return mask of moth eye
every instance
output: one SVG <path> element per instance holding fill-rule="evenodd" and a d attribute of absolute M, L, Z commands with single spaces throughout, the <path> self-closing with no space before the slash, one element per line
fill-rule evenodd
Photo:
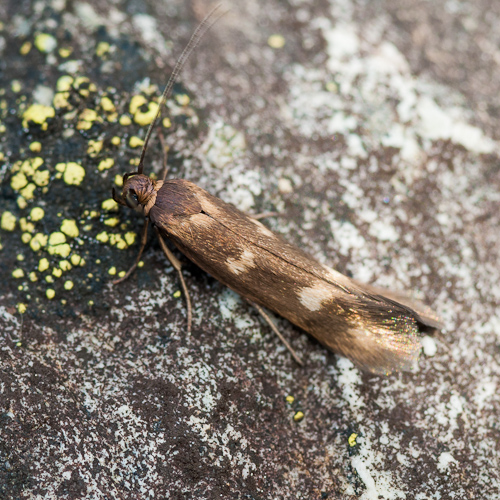
<path fill-rule="evenodd" d="M 126 195 L 126 202 L 129 207 L 134 209 L 139 205 L 138 198 L 137 194 L 135 192 L 131 191 L 129 191 Z"/>

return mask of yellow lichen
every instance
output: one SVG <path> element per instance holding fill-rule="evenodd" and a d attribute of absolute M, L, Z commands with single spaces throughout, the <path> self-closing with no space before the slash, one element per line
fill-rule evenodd
<path fill-rule="evenodd" d="M 24 217 L 19 219 L 19 223 L 20 225 L 21 231 L 26 232 L 33 233 L 35 228 L 35 226 L 32 222 L 28 222 L 26 218 Z"/>
<path fill-rule="evenodd" d="M 74 238 L 78 237 L 79 233 L 78 227 L 77 226 L 76 221 L 69 219 L 64 219 L 60 227 L 61 232 L 65 234 L 70 237 Z"/>
<path fill-rule="evenodd" d="M 118 210 L 118 204 L 111 198 L 102 202 L 101 207 L 103 210 L 108 211 L 114 211 Z"/>
<path fill-rule="evenodd" d="M 49 300 L 53 299 L 55 296 L 55 290 L 49 288 L 49 289 L 46 290 L 46 295 Z"/>
<path fill-rule="evenodd" d="M 122 115 L 119 120 L 120 125 L 125 126 L 127 126 L 131 124 L 132 122 L 131 118 L 126 115 Z"/>
<path fill-rule="evenodd" d="M 100 104 L 103 110 L 107 112 L 114 112 L 116 109 L 114 104 L 110 98 L 105 96 L 105 97 L 102 98 Z"/>
<path fill-rule="evenodd" d="M 48 240 L 48 236 L 42 233 L 38 233 L 31 239 L 30 244 L 30 246 L 33 251 L 37 251 L 46 246 Z"/>
<path fill-rule="evenodd" d="M 30 213 L 30 217 L 32 221 L 36 221 L 35 222 L 40 220 L 44 217 L 45 213 L 43 208 L 37 207 L 33 207 Z"/>
<path fill-rule="evenodd" d="M 62 276 L 62 270 L 58 268 L 53 268 L 52 274 L 56 277 L 58 278 Z"/>
<path fill-rule="evenodd" d="M 130 136 L 129 143 L 130 147 L 134 148 L 142 146 L 144 143 L 144 141 L 138 137 L 136 136 L 132 136 L 131 138 Z"/>
<path fill-rule="evenodd" d="M 92 126 L 95 121 L 102 122 L 102 119 L 95 110 L 87 108 L 81 112 L 79 116 L 79 120 L 76 126 L 77 130 L 89 130 Z"/>
<path fill-rule="evenodd" d="M 102 243 L 107 243 L 109 240 L 109 236 L 107 232 L 103 231 L 96 236 L 97 241 L 99 241 Z"/>
<path fill-rule="evenodd" d="M 172 124 L 170 118 L 166 117 L 165 117 L 162 122 L 164 128 L 170 128 Z"/>
<path fill-rule="evenodd" d="M 62 92 L 70 91 L 73 85 L 74 79 L 72 76 L 68 75 L 62 75 L 58 80 L 56 84 L 56 87 L 57 91 Z"/>
<path fill-rule="evenodd" d="M 72 266 L 69 261 L 65 260 L 61 260 L 59 263 L 59 268 L 63 271 L 69 271 L 72 267 Z"/>
<path fill-rule="evenodd" d="M 107 42 L 101 41 L 97 46 L 96 50 L 96 54 L 98 57 L 102 57 L 110 51 L 110 44 Z"/>
<path fill-rule="evenodd" d="M 32 43 L 29 41 L 25 41 L 21 47 L 20 50 L 20 54 L 22 55 L 26 55 L 30 52 L 32 47 Z"/>
<path fill-rule="evenodd" d="M 17 199 L 17 203 L 19 208 L 22 210 L 26 208 L 27 207 L 27 203 L 25 199 L 21 196 L 20 195 Z"/>
<path fill-rule="evenodd" d="M 55 280 L 54 279 L 51 275 L 47 275 L 45 278 L 45 280 L 46 282 L 51 284 L 54 283 Z"/>
<path fill-rule="evenodd" d="M 111 227 L 114 227 L 118 225 L 120 221 L 118 218 L 111 218 L 104 220 L 104 224 Z"/>
<path fill-rule="evenodd" d="M 108 274 L 113 275 L 115 275 L 117 271 L 115 266 L 111 267 L 108 271 Z"/>
<path fill-rule="evenodd" d="M 118 174 L 115 177 L 114 181 L 116 185 L 120 187 L 123 186 L 123 176 L 122 176 Z"/>
<path fill-rule="evenodd" d="M 18 191 L 24 187 L 28 184 L 28 180 L 26 176 L 23 172 L 18 172 L 18 173 L 14 175 L 11 179 L 11 188 L 16 191 Z"/>
<path fill-rule="evenodd" d="M 14 93 L 18 93 L 22 90 L 22 86 L 19 80 L 12 80 L 11 84 L 11 88 Z"/>
<path fill-rule="evenodd" d="M 297 411 L 294 416 L 293 418 L 295 422 L 297 422 L 301 421 L 304 417 L 304 413 L 301 411 Z"/>
<path fill-rule="evenodd" d="M 144 266 L 144 261 L 141 260 L 138 264 L 139 265 L 136 267 L 141 268 Z"/>
<path fill-rule="evenodd" d="M 103 141 L 90 140 L 88 143 L 87 154 L 88 154 L 92 157 L 96 156 L 102 149 L 103 147 Z"/>
<path fill-rule="evenodd" d="M 52 104 L 57 109 L 67 108 L 70 106 L 70 102 L 68 101 L 70 94 L 69 92 L 57 92 L 54 96 Z"/>
<path fill-rule="evenodd" d="M 61 232 L 54 232 L 50 234 L 48 242 L 49 246 L 52 246 L 59 245 L 66 242 L 66 236 Z"/>
<path fill-rule="evenodd" d="M 121 138 L 117 136 L 114 136 L 111 140 L 111 144 L 115 146 L 118 146 L 120 144 L 121 140 Z"/>
<path fill-rule="evenodd" d="M 5 211 L 2 215 L 0 223 L 1 228 L 4 230 L 9 231 L 13 231 L 15 228 L 16 222 L 16 218 L 11 212 L 7 211 Z"/>
<path fill-rule="evenodd" d="M 57 255 L 61 257 L 66 258 L 70 255 L 71 251 L 71 247 L 66 243 L 62 244 L 61 244 L 54 246 L 49 246 L 48 249 L 49 254 L 53 255 Z"/>
<path fill-rule="evenodd" d="M 29 149 L 33 152 L 40 152 L 42 148 L 42 144 L 41 143 L 37 141 L 33 141 L 29 146 Z"/>
<path fill-rule="evenodd" d="M 114 159 L 110 158 L 109 158 L 101 160 L 98 166 L 98 170 L 101 171 L 103 171 L 109 169 L 114 166 Z"/>
<path fill-rule="evenodd" d="M 285 398 L 287 403 L 291 405 L 295 400 L 295 398 L 293 396 L 289 395 Z"/>
<path fill-rule="evenodd" d="M 34 282 L 38 281 L 38 278 L 36 272 L 32 271 L 29 275 L 29 277 L 30 281 Z"/>
<path fill-rule="evenodd" d="M 47 270 L 49 267 L 49 262 L 47 258 L 43 258 L 41 259 L 40 259 L 38 267 L 39 272 L 43 272 Z"/>
<path fill-rule="evenodd" d="M 25 313 L 27 309 L 27 305 L 23 303 L 18 303 L 17 305 L 17 309 L 20 314 L 24 314 Z"/>
<path fill-rule="evenodd" d="M 34 196 L 34 192 L 36 188 L 36 186 L 34 183 L 30 183 L 20 191 L 20 195 L 26 200 L 32 199 Z"/>
<path fill-rule="evenodd" d="M 136 239 L 136 233 L 132 232 L 127 232 L 126 234 L 125 232 L 124 238 L 127 244 L 128 245 L 130 246 L 134 244 Z"/>
<path fill-rule="evenodd" d="M 23 269 L 19 268 L 17 268 L 12 272 L 12 276 L 17 279 L 22 278 L 24 277 L 24 273 Z"/>
<path fill-rule="evenodd" d="M 84 168 L 80 165 L 74 162 L 69 162 L 66 166 L 64 173 L 63 179 L 66 184 L 73 185 L 80 185 L 83 180 L 85 176 L 85 172 Z"/>
<path fill-rule="evenodd" d="M 73 51 L 73 49 L 68 47 L 64 47 L 59 49 L 59 54 L 62 58 L 66 58 L 70 56 Z"/>
<path fill-rule="evenodd" d="M 25 244 L 28 244 L 32 238 L 32 235 L 29 233 L 23 233 L 21 237 L 21 241 Z"/>
<path fill-rule="evenodd" d="M 173 297 L 176 298 L 176 299 L 181 297 L 181 293 L 179 290 L 173 293 Z"/>
<path fill-rule="evenodd" d="M 190 101 L 190 99 L 188 95 L 186 94 L 179 94 L 175 96 L 176 100 L 180 106 L 185 106 L 189 105 Z"/>
<path fill-rule="evenodd" d="M 52 107 L 39 104 L 33 104 L 23 112 L 23 120 L 22 124 L 24 128 L 28 128 L 29 121 L 42 126 L 42 130 L 47 130 L 48 126 L 46 120 L 55 116 L 55 109 Z"/>
<path fill-rule="evenodd" d="M 82 260 L 80 256 L 76 254 L 73 254 L 70 259 L 72 264 L 75 266 L 80 265 Z"/>
<path fill-rule="evenodd" d="M 74 285 L 73 281 L 69 280 L 67 280 L 64 284 L 64 286 L 65 290 L 69 290 L 68 291 L 72 289 Z"/>
<path fill-rule="evenodd" d="M 119 277 L 122 278 L 126 275 L 126 272 L 124 271 L 120 271 L 118 274 Z"/>
<path fill-rule="evenodd" d="M 285 39 L 282 35 L 278 34 L 273 34 L 275 35 L 271 35 L 268 39 L 268 45 L 273 48 L 278 49 L 284 47 L 285 43 Z"/>
<path fill-rule="evenodd" d="M 50 177 L 50 174 L 48 170 L 38 170 L 33 176 L 33 180 L 35 184 L 41 187 L 44 186 L 48 185 Z"/>
<path fill-rule="evenodd" d="M 34 44 L 37 49 L 41 52 L 46 53 L 52 52 L 57 46 L 57 40 L 52 35 L 45 33 L 40 33 L 35 37 Z"/>

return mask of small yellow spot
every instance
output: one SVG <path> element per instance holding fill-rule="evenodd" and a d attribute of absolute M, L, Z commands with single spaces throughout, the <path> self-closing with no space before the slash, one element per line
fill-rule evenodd
<path fill-rule="evenodd" d="M 47 130 L 47 124 L 46 119 L 55 117 L 55 109 L 50 106 L 46 106 L 39 104 L 33 104 L 23 112 L 23 120 L 22 124 L 24 128 L 28 128 L 28 123 L 32 122 L 39 125 L 42 125 L 42 130 Z"/>
<path fill-rule="evenodd" d="M 176 299 L 181 297 L 181 293 L 178 289 L 178 291 L 174 292 L 173 297 L 176 298 Z"/>
<path fill-rule="evenodd" d="M 108 211 L 114 211 L 118 210 L 118 204 L 111 198 L 102 202 L 101 207 L 103 210 Z"/>
<path fill-rule="evenodd" d="M 48 275 L 45 277 L 45 281 L 50 284 L 54 283 L 55 280 L 54 279 L 51 275 Z"/>
<path fill-rule="evenodd" d="M 66 58 L 70 56 L 73 51 L 73 49 L 71 48 L 60 48 L 59 50 L 59 54 L 62 58 Z"/>
<path fill-rule="evenodd" d="M 19 268 L 17 268 L 12 272 L 12 276 L 15 278 L 22 278 L 24 277 L 24 273 L 23 269 Z"/>
<path fill-rule="evenodd" d="M 350 447 L 353 447 L 357 445 L 356 439 L 358 436 L 358 434 L 354 433 L 353 433 L 349 436 L 348 441 L 348 443 Z"/>
<path fill-rule="evenodd" d="M 134 166 L 138 166 L 139 164 L 140 159 L 138 157 L 136 158 L 130 159 L 129 164 Z"/>
<path fill-rule="evenodd" d="M 72 238 L 75 238 L 79 236 L 79 231 L 77 225 L 75 221 L 70 219 L 64 219 L 60 227 L 61 232 Z"/>
<path fill-rule="evenodd" d="M 61 304 L 64 305 L 67 303 L 66 299 L 61 299 Z"/>
<path fill-rule="evenodd" d="M 89 278 L 93 278 L 93 274 L 92 273 L 88 273 L 87 276 Z"/>
<path fill-rule="evenodd" d="M 17 204 L 20 209 L 25 209 L 27 207 L 27 203 L 25 199 L 21 196 L 20 195 L 17 199 Z"/>
<path fill-rule="evenodd" d="M 164 128 L 170 128 L 172 124 L 170 118 L 166 117 L 165 117 L 162 122 Z"/>
<path fill-rule="evenodd" d="M 87 232 L 91 230 L 93 226 L 91 225 L 93 224 L 87 224 L 83 226 L 83 230 Z"/>
<path fill-rule="evenodd" d="M 49 267 L 49 262 L 47 258 L 43 258 L 41 259 L 40 259 L 38 267 L 39 272 L 43 272 L 47 270 Z"/>
<path fill-rule="evenodd" d="M 285 398 L 287 403 L 291 405 L 295 400 L 296 399 L 292 396 L 290 395 Z"/>
<path fill-rule="evenodd" d="M 122 278 L 126 275 L 126 272 L 124 271 L 120 271 L 118 274 L 119 277 Z"/>
<path fill-rule="evenodd" d="M 144 143 L 144 141 L 138 137 L 136 136 L 132 136 L 131 138 L 130 136 L 129 143 L 130 147 L 134 148 L 142 146 Z"/>
<path fill-rule="evenodd" d="M 134 115 L 139 109 L 140 107 L 144 105 L 148 102 L 146 98 L 142 95 L 136 95 L 132 97 L 130 102 L 129 109 L 130 114 Z"/>
<path fill-rule="evenodd" d="M 304 413 L 301 411 L 297 411 L 294 416 L 293 418 L 295 422 L 300 422 L 304 417 Z"/>
<path fill-rule="evenodd" d="M 17 260 L 20 261 L 24 261 L 25 258 L 23 254 L 18 254 L 16 257 Z"/>
<path fill-rule="evenodd" d="M 85 172 L 84 168 L 80 165 L 74 162 L 68 162 L 64 171 L 64 176 L 63 178 L 65 183 L 71 185 L 80 185 L 83 180 L 85 176 Z"/>
<path fill-rule="evenodd" d="M 70 259 L 72 264 L 75 266 L 79 265 L 80 264 L 82 259 L 81 258 L 79 255 L 75 254 L 73 254 Z"/>
<path fill-rule="evenodd" d="M 69 261 L 65 260 L 61 260 L 59 263 L 59 268 L 63 271 L 69 271 L 72 267 Z"/>
<path fill-rule="evenodd" d="M 278 34 L 272 34 L 268 39 L 268 44 L 271 48 L 278 49 L 283 48 L 285 44 L 285 39 L 282 35 Z"/>
<path fill-rule="evenodd" d="M 70 95 L 69 92 L 59 92 L 54 95 L 54 96 L 52 104 L 56 109 L 67 108 L 70 106 L 68 99 Z M 65 119 L 68 119 L 66 114 Z"/>
<path fill-rule="evenodd" d="M 92 157 L 94 157 L 102 150 L 103 146 L 103 141 L 90 140 L 88 143 L 87 153 Z"/>
<path fill-rule="evenodd" d="M 38 278 L 36 272 L 32 271 L 29 275 L 29 277 L 30 281 L 34 282 L 38 281 Z"/>
<path fill-rule="evenodd" d="M 339 88 L 338 87 L 337 83 L 336 83 L 332 81 L 326 83 L 325 87 L 328 92 L 334 93 L 338 93 Z"/>
<path fill-rule="evenodd" d="M 109 169 L 113 166 L 115 162 L 114 159 L 110 158 L 109 158 L 101 160 L 98 166 L 98 170 L 101 171 Z"/>
<path fill-rule="evenodd" d="M 34 196 L 34 192 L 36 188 L 36 186 L 34 183 L 30 183 L 20 191 L 21 196 L 26 200 L 32 199 Z"/>
<path fill-rule="evenodd" d="M 102 97 L 100 104 L 103 110 L 107 112 L 114 112 L 116 109 L 114 104 L 110 98 L 105 96 L 106 97 Z"/>
<path fill-rule="evenodd" d="M 109 236 L 107 232 L 103 231 L 96 236 L 96 239 L 102 243 L 107 243 L 109 240 Z"/>
<path fill-rule="evenodd" d="M 144 261 L 141 260 L 138 264 L 138 268 L 142 268 L 144 265 Z"/>
<path fill-rule="evenodd" d="M 35 37 L 34 44 L 40 52 L 47 53 L 51 52 L 55 49 L 57 45 L 57 41 L 52 35 L 44 33 L 40 33 Z"/>
<path fill-rule="evenodd" d="M 17 309 L 20 314 L 24 314 L 25 313 L 27 309 L 27 305 L 23 303 L 18 303 L 17 305 Z"/>
<path fill-rule="evenodd" d="M 58 245 L 66 242 L 66 236 L 61 232 L 54 232 L 50 234 L 50 236 L 48 242 L 50 246 Z"/>
<path fill-rule="evenodd" d="M 189 105 L 190 101 L 190 99 L 188 95 L 186 94 L 179 94 L 175 96 L 176 100 L 180 106 L 185 106 Z"/>
<path fill-rule="evenodd" d="M 18 172 L 18 173 L 14 175 L 11 179 L 11 188 L 16 191 L 18 191 L 23 188 L 28 184 L 28 180 L 23 172 Z"/>
<path fill-rule="evenodd" d="M 69 280 L 67 280 L 64 284 L 65 291 L 66 290 L 70 290 L 72 289 L 74 285 L 73 281 Z"/>
<path fill-rule="evenodd" d="M 19 285 L 18 288 L 19 291 L 23 291 L 24 289 L 23 285 Z"/>
<path fill-rule="evenodd" d="M 0 223 L 2 229 L 8 231 L 13 231 L 15 228 L 16 222 L 16 218 L 11 212 L 7 211 L 5 211 L 2 215 Z"/>
<path fill-rule="evenodd" d="M 65 170 L 67 165 L 66 163 L 58 163 L 55 165 L 55 169 L 59 172 L 64 173 Z"/>
<path fill-rule="evenodd" d="M 101 41 L 97 46 L 96 50 L 96 54 L 98 57 L 102 57 L 109 52 L 110 48 L 110 44 L 107 42 Z"/>
<path fill-rule="evenodd" d="M 77 130 L 89 130 L 92 126 L 93 122 L 97 121 L 102 123 L 102 118 L 98 115 L 96 111 L 92 109 L 86 108 L 81 112 L 79 116 L 79 120 L 76 126 Z"/>
<path fill-rule="evenodd" d="M 27 55 L 30 51 L 32 47 L 32 43 L 29 41 L 25 41 L 27 42 L 24 42 L 20 49 L 20 54 L 23 55 Z"/>
<path fill-rule="evenodd" d="M 0 152 L 0 161 L 3 161 L 5 157 L 3 152 Z M 1 129 L 2 126 L 0 124 L 0 128 Z M 1 133 L 2 131 L 0 130 L 0 132 Z"/>
<path fill-rule="evenodd" d="M 46 295 L 49 300 L 53 299 L 55 296 L 55 292 L 54 290 L 49 288 L 49 289 L 46 290 Z"/>
<path fill-rule="evenodd" d="M 54 246 L 49 246 L 48 248 L 49 254 L 53 255 L 57 255 L 64 258 L 67 258 L 71 252 L 71 247 L 66 243 Z"/>
<path fill-rule="evenodd" d="M 117 267 L 112 266 L 114 267 L 112 267 L 108 270 L 108 274 L 113 275 L 115 275 L 117 271 L 116 268 Z"/>
<path fill-rule="evenodd" d="M 11 88 L 14 93 L 19 93 L 22 89 L 21 82 L 20 84 L 19 80 L 13 80 L 11 83 Z"/>
<path fill-rule="evenodd" d="M 98 211 L 94 211 L 94 210 L 90 212 L 89 215 L 92 218 L 96 218 L 100 216 L 100 213 Z"/>
<path fill-rule="evenodd" d="M 128 232 L 124 234 L 124 238 L 128 246 L 129 246 L 133 245 L 136 239 L 136 233 L 132 232 Z"/>
<path fill-rule="evenodd" d="M 44 216 L 45 214 L 44 209 L 43 209 L 39 207 L 35 207 L 31 210 L 30 215 L 31 220 L 36 222 L 37 221 L 41 220 Z"/>
<path fill-rule="evenodd" d="M 37 171 L 36 171 L 33 177 L 33 180 L 36 185 L 41 187 L 44 186 L 48 185 L 50 177 L 49 171 L 47 170 L 39 170 Z"/>
<path fill-rule="evenodd" d="M 123 178 L 122 176 L 117 174 L 115 177 L 114 181 L 116 185 L 120 187 L 123 186 Z"/>
<path fill-rule="evenodd" d="M 26 218 L 24 217 L 20 219 L 19 222 L 20 227 L 23 232 L 30 232 L 30 233 L 34 232 L 35 227 L 33 223 L 32 222 L 28 222 Z"/>
<path fill-rule="evenodd" d="M 111 227 L 115 227 L 119 224 L 120 220 L 117 218 L 111 218 L 104 220 L 104 224 Z"/>
<path fill-rule="evenodd" d="M 119 120 L 120 125 L 125 126 L 127 126 L 131 124 L 132 122 L 131 118 L 126 115 L 122 115 Z"/>
<path fill-rule="evenodd" d="M 89 306 L 93 306 L 94 305 L 94 301 L 93 300 L 89 300 L 88 303 Z"/>
<path fill-rule="evenodd" d="M 121 140 L 121 138 L 117 136 L 114 136 L 111 140 L 111 144 L 115 146 L 118 146 L 120 144 Z"/>
<path fill-rule="evenodd" d="M 24 244 L 28 244 L 32 238 L 32 235 L 29 233 L 23 233 L 21 237 L 21 239 Z"/>
<path fill-rule="evenodd" d="M 62 276 L 62 270 L 58 268 L 53 268 L 52 274 L 56 277 L 58 278 Z"/>
<path fill-rule="evenodd" d="M 36 140 L 29 145 L 29 149 L 33 152 L 40 152 L 42 148 L 42 144 Z"/>
<path fill-rule="evenodd" d="M 48 238 L 46 234 L 41 233 L 37 233 L 30 241 L 30 246 L 32 250 L 36 252 L 47 245 Z"/>
<path fill-rule="evenodd" d="M 73 76 L 67 75 L 62 75 L 58 80 L 56 86 L 57 91 L 62 92 L 66 92 L 71 90 L 74 80 Z"/>

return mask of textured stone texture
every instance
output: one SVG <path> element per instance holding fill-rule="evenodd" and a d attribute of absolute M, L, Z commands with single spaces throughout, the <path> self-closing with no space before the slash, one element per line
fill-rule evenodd
<path fill-rule="evenodd" d="M 133 95 L 146 94 L 150 83 L 161 87 L 207 6 L 200 1 L 18 2 L 6 0 L 0 4 L 0 140 L 1 212 L 15 216 L 13 232 L 7 215 L 1 231 L 0 488 L 1 498 L 150 498 L 415 499 L 498 498 L 500 494 L 499 432 L 500 260 L 500 136 L 498 129 L 500 71 L 499 30 L 500 6 L 496 2 L 333 1 L 298 0 L 236 3 L 201 45 L 183 73 L 169 105 L 173 126 L 166 131 L 172 175 L 185 177 L 248 212 L 280 211 L 267 225 L 337 270 L 385 287 L 412 291 L 440 312 L 447 329 L 423 340 L 424 352 L 414 372 L 381 377 L 364 374 L 279 318 L 277 323 L 307 363 L 302 369 L 244 301 L 187 262 L 185 276 L 195 305 L 193 334 L 185 334 L 185 311 L 175 274 L 152 237 L 141 268 L 127 283 L 112 288 L 110 272 L 128 269 L 138 249 L 137 243 L 121 249 L 98 235 L 140 232 L 141 221 L 127 210 L 108 214 L 100 204 L 109 197 L 115 175 L 130 171 L 139 150 L 130 147 L 130 138 L 146 133 L 128 107 Z M 69 93 L 70 108 L 60 108 L 42 124 L 23 123 L 23 112 L 33 103 L 50 105 L 62 75 L 90 78 Z M 49 243 L 35 252 L 22 234 L 60 234 L 63 218 L 77 221 L 79 236 L 64 235 L 72 253 L 65 257 Z M 16 176 L 16 162 L 42 157 L 41 177 L 26 176 L 35 185 L 32 200 L 18 201 L 24 180 Z M 162 168 L 158 142 L 155 138 L 146 160 L 151 172 Z M 74 167 L 55 168 L 71 161 L 85 168 L 81 184 L 69 183 Z M 103 108 L 104 94 L 115 104 L 117 118 Z M 104 140 L 101 152 L 87 152 L 91 141 Z M 42 220 L 28 219 L 33 207 L 44 208 Z M 115 121 L 124 114 L 132 117 L 130 126 Z M 73 254 L 85 259 L 84 266 L 72 262 Z M 61 259 L 72 265 L 60 275 Z M 300 410 L 306 416 L 298 423 L 292 418 Z M 47 259 L 48 269 L 40 272 L 40 260 Z"/>

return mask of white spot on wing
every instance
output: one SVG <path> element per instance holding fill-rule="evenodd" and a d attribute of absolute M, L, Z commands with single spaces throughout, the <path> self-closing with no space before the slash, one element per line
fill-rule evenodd
<path fill-rule="evenodd" d="M 320 282 L 310 287 L 304 287 L 300 289 L 297 295 L 301 304 L 309 310 L 312 311 L 316 311 L 320 310 L 324 303 L 330 301 L 335 298 L 335 292 L 332 286 L 326 283 Z"/>
<path fill-rule="evenodd" d="M 246 271 L 247 269 L 255 267 L 254 255 L 249 249 L 245 249 L 239 258 L 229 258 L 225 261 L 231 271 L 238 276 L 241 273 Z"/>

